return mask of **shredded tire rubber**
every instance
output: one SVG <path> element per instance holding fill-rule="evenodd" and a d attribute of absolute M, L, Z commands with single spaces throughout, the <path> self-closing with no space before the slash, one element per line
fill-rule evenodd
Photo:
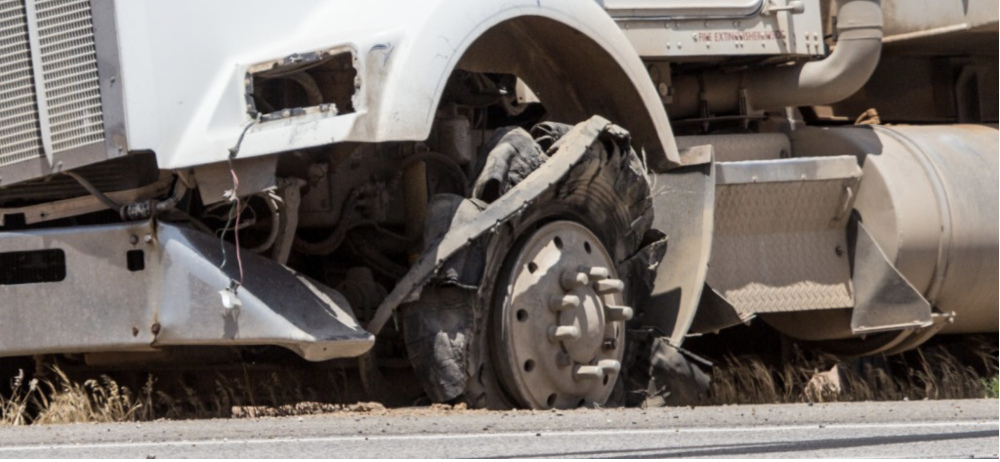
<path fill-rule="evenodd" d="M 544 195 L 526 206 L 523 212 L 499 226 L 494 233 L 480 237 L 452 257 L 421 290 L 419 299 L 401 306 L 401 320 L 409 356 L 424 389 L 432 401 L 447 403 L 464 402 L 475 408 L 504 409 L 525 406 L 510 399 L 494 366 L 496 353 L 491 345 L 491 312 L 496 296 L 498 274 L 510 250 L 522 236 L 527 236 L 544 224 L 556 220 L 572 220 L 584 225 L 599 237 L 614 259 L 627 285 L 625 299 L 643 299 L 641 292 L 649 290 L 653 274 L 646 265 L 636 265 L 634 258 L 645 245 L 661 246 L 652 252 L 662 255 L 663 236 L 650 231 L 653 215 L 648 181 L 640 158 L 631 147 L 627 132 L 613 125 L 601 133 L 580 162 L 574 166 L 562 180 L 551 185 Z M 485 149 L 488 154 L 479 161 L 471 199 L 452 196 L 432 198 L 427 221 L 427 234 L 429 243 L 463 220 L 461 214 L 474 214 L 470 202 L 482 210 L 526 178 L 552 156 L 556 156 L 572 126 L 544 122 L 527 131 L 520 128 L 499 129 Z M 622 394 L 616 393 L 612 404 L 623 404 Z"/>

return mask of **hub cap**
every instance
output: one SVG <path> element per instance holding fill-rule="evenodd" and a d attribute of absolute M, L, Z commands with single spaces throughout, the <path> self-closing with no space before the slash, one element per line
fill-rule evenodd
<path fill-rule="evenodd" d="M 533 234 L 519 250 L 514 264 L 510 269 L 501 315 L 501 331 L 498 337 L 501 368 L 509 390 L 523 405 L 534 408 L 571 408 L 592 403 L 603 404 L 611 394 L 620 369 L 624 348 L 624 324 L 632 315 L 632 310 L 624 305 L 622 281 L 618 279 L 613 260 L 597 237 L 582 225 L 568 221 L 558 221 L 546 225 Z"/>

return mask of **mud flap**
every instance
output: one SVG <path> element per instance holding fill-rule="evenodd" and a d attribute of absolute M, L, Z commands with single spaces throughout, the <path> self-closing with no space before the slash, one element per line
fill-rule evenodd
<path fill-rule="evenodd" d="M 685 151 L 681 154 L 686 166 L 664 173 L 651 175 L 651 193 L 654 212 L 653 228 L 666 235 L 670 243 L 656 267 L 656 276 L 648 306 L 635 305 L 642 313 L 641 326 L 656 328 L 675 345 L 681 345 L 695 316 L 704 285 L 712 246 L 715 196 L 715 173 L 711 146 L 700 146 Z"/>

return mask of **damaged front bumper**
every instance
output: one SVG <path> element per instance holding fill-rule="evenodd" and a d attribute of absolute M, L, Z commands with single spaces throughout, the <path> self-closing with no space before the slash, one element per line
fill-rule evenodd
<path fill-rule="evenodd" d="M 236 294 L 240 303 L 225 303 L 220 293 L 239 277 L 235 248 L 226 242 L 227 266 L 219 268 L 224 256 L 219 240 L 194 230 L 166 223 L 137 223 L 0 233 L 0 343 L 0 357 L 42 354 L 141 351 L 174 346 L 234 346 L 273 345 L 288 348 L 309 361 L 361 356 L 374 344 L 374 336 L 360 326 L 342 294 L 276 263 L 244 250 L 240 256 L 245 277 Z"/>

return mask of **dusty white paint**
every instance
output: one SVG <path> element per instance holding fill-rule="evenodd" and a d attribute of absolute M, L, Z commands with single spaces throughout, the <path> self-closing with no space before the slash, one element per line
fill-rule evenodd
<path fill-rule="evenodd" d="M 261 124 L 250 129 L 240 152 L 241 158 L 342 141 L 422 140 L 428 136 L 437 104 L 447 78 L 466 48 L 486 30 L 504 21 L 521 16 L 540 16 L 564 23 L 598 42 L 623 68 L 640 91 L 660 133 L 670 136 L 665 112 L 637 54 L 614 21 L 596 2 L 569 0 L 435 0 L 416 2 L 377 0 L 350 3 L 308 0 L 288 4 L 262 0 L 174 0 L 165 2 L 117 1 L 116 6 L 130 149 L 156 151 L 160 168 L 171 169 L 225 160 L 243 127 L 251 121 L 245 109 L 244 76 L 249 66 L 289 55 L 346 46 L 356 50 L 364 95 L 355 114 L 336 116 L 317 114 Z"/>

